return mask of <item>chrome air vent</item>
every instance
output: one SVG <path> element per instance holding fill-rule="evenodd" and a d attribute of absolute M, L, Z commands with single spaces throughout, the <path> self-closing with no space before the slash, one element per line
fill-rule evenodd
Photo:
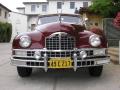
<path fill-rule="evenodd" d="M 57 32 L 50 35 L 50 36 L 46 38 L 46 48 L 49 50 L 73 50 L 75 46 L 75 38 L 72 36 L 71 36 L 68 34 L 64 32 Z"/>

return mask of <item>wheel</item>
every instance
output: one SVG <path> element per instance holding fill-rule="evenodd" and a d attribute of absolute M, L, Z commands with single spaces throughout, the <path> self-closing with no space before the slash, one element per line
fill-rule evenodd
<path fill-rule="evenodd" d="M 89 69 L 89 74 L 92 76 L 97 77 L 101 76 L 103 68 L 103 66 L 93 66 L 95 67 L 91 67 L 87 68 Z"/>
<path fill-rule="evenodd" d="M 26 77 L 30 76 L 32 72 L 32 68 L 21 67 L 17 67 L 17 71 L 19 76 L 22 77 Z"/>

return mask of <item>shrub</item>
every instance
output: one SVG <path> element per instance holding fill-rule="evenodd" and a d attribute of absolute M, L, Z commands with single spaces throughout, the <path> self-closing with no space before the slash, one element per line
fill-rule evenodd
<path fill-rule="evenodd" d="M 120 0 L 92 0 L 93 4 L 90 6 L 90 10 L 104 17 L 105 18 L 114 18 L 116 15 L 119 10 L 120 12 Z"/>
<path fill-rule="evenodd" d="M 12 25 L 9 23 L 4 23 L 0 22 L 0 42 L 10 42 L 12 33 Z"/>

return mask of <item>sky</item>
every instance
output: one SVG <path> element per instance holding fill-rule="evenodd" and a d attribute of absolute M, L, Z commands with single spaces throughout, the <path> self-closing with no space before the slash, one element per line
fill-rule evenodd
<path fill-rule="evenodd" d="M 29 1 L 47 1 L 45 0 L 0 0 L 1 5 L 2 4 L 11 10 L 17 12 L 16 8 L 19 7 L 23 7 L 24 5 L 23 6 L 22 2 Z"/>

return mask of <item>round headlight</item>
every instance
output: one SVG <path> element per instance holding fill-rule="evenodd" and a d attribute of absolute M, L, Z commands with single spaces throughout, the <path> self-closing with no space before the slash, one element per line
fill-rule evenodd
<path fill-rule="evenodd" d="M 19 43 L 21 47 L 25 48 L 30 46 L 31 42 L 31 40 L 29 36 L 21 36 Z"/>
<path fill-rule="evenodd" d="M 91 35 L 89 39 L 90 44 L 94 47 L 98 47 L 101 43 L 100 37 L 97 35 Z"/>

